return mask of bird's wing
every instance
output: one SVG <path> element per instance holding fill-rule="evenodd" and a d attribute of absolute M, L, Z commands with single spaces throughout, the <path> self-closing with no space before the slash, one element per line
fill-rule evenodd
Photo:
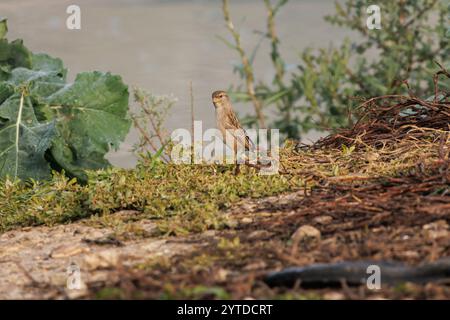
<path fill-rule="evenodd" d="M 226 129 L 230 130 L 231 135 L 236 139 L 238 143 L 245 147 L 245 150 L 254 150 L 255 146 L 251 139 L 249 137 L 246 131 L 242 127 L 234 112 L 232 111 L 231 111 L 226 119 Z"/>

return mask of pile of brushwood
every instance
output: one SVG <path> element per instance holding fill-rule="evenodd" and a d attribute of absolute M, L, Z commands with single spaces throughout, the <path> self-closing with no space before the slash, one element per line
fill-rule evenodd
<path fill-rule="evenodd" d="M 315 144 L 315 147 L 338 147 L 344 145 L 355 144 L 368 145 L 378 149 L 382 148 L 387 145 L 391 145 L 413 140 L 427 140 L 434 133 L 439 133 L 444 136 L 449 131 L 449 92 L 444 92 L 440 93 L 438 90 L 438 76 L 442 74 L 448 79 L 450 75 L 446 70 L 443 69 L 434 75 L 435 83 L 435 94 L 431 97 L 425 100 L 415 96 L 411 91 L 410 96 L 394 95 L 383 96 L 372 98 L 365 102 L 358 108 L 361 115 L 358 121 L 352 128 L 342 130 L 337 134 L 329 136 Z"/>
<path fill-rule="evenodd" d="M 331 135 L 310 146 L 290 144 L 281 151 L 281 163 L 287 178 L 302 177 L 303 182 L 294 193 L 244 203 L 233 207 L 226 213 L 238 224 L 209 233 L 199 233 L 188 236 L 198 247 L 192 252 L 176 255 L 170 259 L 152 258 L 137 268 L 121 268 L 119 280 L 93 284 L 89 288 L 92 296 L 102 298 L 370 298 L 450 298 L 450 275 L 448 271 L 450 252 L 450 108 L 449 93 L 438 89 L 438 77 L 443 76 L 447 82 L 450 74 L 443 69 L 435 77 L 436 90 L 432 98 L 424 99 L 412 95 L 406 96 L 393 95 L 373 98 L 361 104 L 359 120 L 353 127 Z M 380 264 L 387 274 L 380 290 L 371 290 L 354 279 L 366 276 L 365 267 L 370 263 Z"/>

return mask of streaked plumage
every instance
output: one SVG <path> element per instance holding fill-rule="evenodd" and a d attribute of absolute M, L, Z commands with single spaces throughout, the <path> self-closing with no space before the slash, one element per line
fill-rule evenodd
<path fill-rule="evenodd" d="M 222 91 L 215 91 L 212 95 L 213 104 L 214 104 L 216 112 L 216 119 L 217 127 L 220 131 L 222 133 L 222 137 L 226 144 L 236 153 L 238 149 L 244 149 L 247 151 L 254 150 L 254 145 L 244 129 L 242 127 L 233 109 L 229 98 L 226 92 Z M 227 130 L 233 141 L 228 141 L 231 139 L 226 139 L 227 135 L 226 136 Z"/>

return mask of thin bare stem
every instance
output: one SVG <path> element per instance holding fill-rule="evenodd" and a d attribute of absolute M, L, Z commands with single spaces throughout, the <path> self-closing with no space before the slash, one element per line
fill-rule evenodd
<path fill-rule="evenodd" d="M 280 0 L 274 7 L 269 0 L 264 0 L 267 10 L 268 15 L 267 24 L 267 29 L 268 33 L 267 35 L 271 41 L 271 59 L 273 64 L 275 68 L 276 76 L 275 81 L 280 87 L 284 87 L 283 83 L 283 79 L 285 71 L 284 64 L 282 61 L 280 53 L 278 47 L 280 41 L 276 33 L 275 26 L 275 17 L 280 7 L 287 3 L 288 0 Z"/>
<path fill-rule="evenodd" d="M 165 140 L 165 135 L 160 129 L 158 125 L 156 125 L 152 112 L 149 111 L 146 107 L 146 106 L 148 103 L 148 101 L 146 97 L 145 100 L 141 103 L 141 107 L 145 114 L 147 115 L 153 130 L 161 145 L 164 145 L 166 138 Z"/>
<path fill-rule="evenodd" d="M 144 129 L 139 123 L 138 119 L 136 117 L 132 116 L 132 120 L 135 127 L 137 128 L 145 142 L 149 145 L 153 152 L 156 153 L 158 152 L 158 149 L 154 143 L 152 139 Z M 169 162 L 169 160 L 167 156 L 163 153 L 161 156 L 162 158 L 165 162 Z"/>
<path fill-rule="evenodd" d="M 167 146 L 170 140 L 164 129 L 163 125 L 166 115 L 167 110 L 172 106 L 173 102 L 168 98 L 154 96 L 142 90 L 135 88 L 134 91 L 135 101 L 139 104 L 140 110 L 139 114 L 132 114 L 131 117 L 135 127 L 136 127 L 140 134 L 141 140 L 138 146 L 136 146 L 136 150 L 143 150 L 147 147 L 154 153 L 161 154 L 161 159 L 166 162 L 170 162 L 171 158 L 171 154 L 167 150 L 159 151 Z"/>
<path fill-rule="evenodd" d="M 235 44 L 235 48 L 238 52 L 240 56 L 243 67 L 244 74 L 245 74 L 247 93 L 250 97 L 254 106 L 255 112 L 258 119 L 259 124 L 260 128 L 265 128 L 265 119 L 264 115 L 262 111 L 262 104 L 260 100 L 256 97 L 254 81 L 254 76 L 252 67 L 246 54 L 241 44 L 240 34 L 236 30 L 231 19 L 228 0 L 223 0 L 223 13 L 227 28 L 230 32 L 233 37 Z"/>
<path fill-rule="evenodd" d="M 190 95 L 190 102 L 191 122 L 191 163 L 194 163 L 194 152 L 195 148 L 194 145 L 195 141 L 194 136 L 194 124 L 195 120 L 194 105 L 194 98 L 192 81 L 190 81 L 190 87 L 189 85 Z"/>
<path fill-rule="evenodd" d="M 438 0 L 434 0 L 429 3 L 429 4 L 424 6 L 419 12 L 407 22 L 401 27 L 407 28 L 412 24 L 428 11 L 434 7 L 437 4 Z"/>

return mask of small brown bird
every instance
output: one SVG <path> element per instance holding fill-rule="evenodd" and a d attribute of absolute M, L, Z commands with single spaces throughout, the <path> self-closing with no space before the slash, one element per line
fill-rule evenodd
<path fill-rule="evenodd" d="M 237 161 L 237 154 L 238 150 L 252 151 L 256 148 L 253 143 L 245 131 L 240 124 L 233 109 L 229 98 L 226 92 L 222 91 L 215 91 L 212 95 L 212 100 L 215 107 L 217 127 L 222 134 L 222 139 L 234 152 L 236 163 Z M 239 166 L 236 167 L 237 173 L 239 170 Z"/>

